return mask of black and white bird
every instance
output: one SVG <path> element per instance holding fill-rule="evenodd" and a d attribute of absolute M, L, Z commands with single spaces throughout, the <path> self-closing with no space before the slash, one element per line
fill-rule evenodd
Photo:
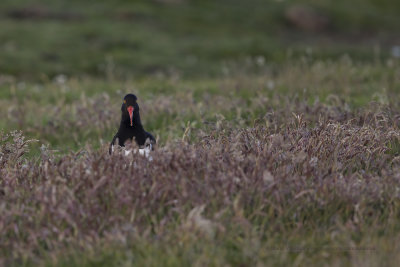
<path fill-rule="evenodd" d="M 121 109 L 122 115 L 120 125 L 117 133 L 113 138 L 109 149 L 109 153 L 112 154 L 115 149 L 114 146 L 118 144 L 119 146 L 124 147 L 128 143 L 135 141 L 139 148 L 138 150 L 125 150 L 125 155 L 128 155 L 132 153 L 138 153 L 145 156 L 147 158 L 152 159 L 149 155 L 154 148 L 156 141 L 152 134 L 145 131 L 143 127 L 141 122 L 139 110 L 139 106 L 137 103 L 137 97 L 133 94 L 128 94 L 124 97 Z"/>

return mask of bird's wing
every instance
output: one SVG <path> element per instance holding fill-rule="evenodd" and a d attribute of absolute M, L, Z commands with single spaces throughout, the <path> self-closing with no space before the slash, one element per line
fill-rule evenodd
<path fill-rule="evenodd" d="M 156 140 L 153 135 L 148 132 L 145 131 L 145 133 L 146 139 L 150 139 L 151 143 L 152 144 L 156 144 Z"/>

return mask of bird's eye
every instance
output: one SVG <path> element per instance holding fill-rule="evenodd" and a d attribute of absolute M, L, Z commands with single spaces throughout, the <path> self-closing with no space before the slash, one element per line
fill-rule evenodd
<path fill-rule="evenodd" d="M 124 100 L 123 103 L 126 104 L 126 100 Z"/>

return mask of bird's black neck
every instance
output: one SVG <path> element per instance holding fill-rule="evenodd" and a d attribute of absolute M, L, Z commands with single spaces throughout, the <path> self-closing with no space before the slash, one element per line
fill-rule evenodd
<path fill-rule="evenodd" d="M 126 140 L 130 140 L 135 139 L 136 143 L 140 146 L 144 145 L 146 137 L 146 133 L 142 125 L 140 119 L 140 115 L 138 113 L 134 114 L 132 127 L 131 125 L 130 118 L 123 115 L 122 116 L 119 129 L 117 135 L 119 139 L 119 146 L 123 146 Z"/>

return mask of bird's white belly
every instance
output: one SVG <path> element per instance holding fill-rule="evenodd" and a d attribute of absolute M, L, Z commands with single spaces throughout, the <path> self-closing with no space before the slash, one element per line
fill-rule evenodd
<path fill-rule="evenodd" d="M 152 152 L 152 147 L 151 145 L 144 148 L 127 148 L 121 147 L 122 151 L 121 152 L 126 156 L 135 155 L 137 154 L 146 158 L 150 161 L 154 160 L 153 159 L 150 154 L 151 150 Z M 112 152 L 114 152 L 115 148 L 116 147 L 112 146 Z"/>
<path fill-rule="evenodd" d="M 125 149 L 124 151 L 124 155 L 127 156 L 131 155 L 132 154 L 138 154 L 142 156 L 143 156 L 151 161 L 152 159 L 152 157 L 150 155 L 151 149 L 146 147 L 147 148 L 139 149 L 136 148 L 132 149 Z"/>

